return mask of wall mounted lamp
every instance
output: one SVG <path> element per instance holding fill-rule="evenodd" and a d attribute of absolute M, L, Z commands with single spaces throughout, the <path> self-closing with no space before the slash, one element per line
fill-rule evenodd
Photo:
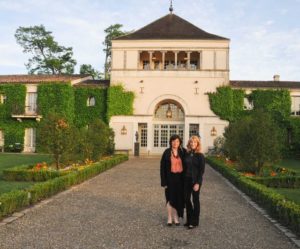
<path fill-rule="evenodd" d="M 127 135 L 127 130 L 124 124 L 121 130 L 121 135 Z"/>

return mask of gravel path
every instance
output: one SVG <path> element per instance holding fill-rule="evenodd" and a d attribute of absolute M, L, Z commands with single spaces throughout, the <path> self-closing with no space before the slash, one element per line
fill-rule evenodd
<path fill-rule="evenodd" d="M 0 249 L 42 249 L 46 248 L 77 249 L 108 248 L 112 249 L 127 248 L 134 249 L 163 248 L 232 249 L 238 248 L 273 249 L 297 249 L 294 245 L 266 219 L 252 207 L 238 194 L 226 184 L 222 177 L 215 173 L 211 168 L 207 167 L 205 175 L 205 180 L 201 193 L 201 211 L 200 226 L 193 230 L 188 230 L 183 227 L 166 227 L 166 215 L 163 190 L 160 186 L 159 173 L 159 158 L 136 159 L 134 158 L 82 184 L 51 198 L 49 203 L 32 208 L 24 216 L 9 224 L 0 227 Z"/>

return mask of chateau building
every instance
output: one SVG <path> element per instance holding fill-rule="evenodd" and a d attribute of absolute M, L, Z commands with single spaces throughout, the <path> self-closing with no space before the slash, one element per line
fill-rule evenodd
<path fill-rule="evenodd" d="M 165 148 L 169 146 L 169 139 L 171 135 L 178 134 L 182 137 L 185 146 L 191 134 L 201 136 L 203 151 L 205 152 L 211 147 L 216 136 L 222 135 L 228 122 L 220 119 L 210 108 L 208 93 L 213 92 L 220 86 L 231 86 L 232 88 L 245 89 L 248 93 L 255 89 L 289 89 L 292 99 L 291 115 L 300 116 L 300 82 L 282 81 L 276 75 L 272 81 L 242 81 L 230 80 L 230 66 L 229 62 L 230 40 L 224 37 L 208 33 L 171 12 L 169 14 L 134 32 L 112 40 L 112 46 L 111 81 L 94 81 L 90 76 L 74 75 L 70 76 L 42 75 L 0 75 L 0 149 L 9 146 L 7 140 L 16 141 L 14 131 L 8 128 L 15 123 L 23 124 L 20 129 L 24 129 L 24 140 L 19 142 L 24 144 L 24 152 L 36 152 L 36 127 L 32 121 L 37 123 L 44 118 L 42 114 L 42 107 L 38 106 L 39 86 L 55 82 L 62 84 L 68 83 L 74 88 L 78 87 L 90 89 L 84 103 L 87 107 L 85 112 L 79 115 L 88 115 L 90 111 L 94 113 L 99 101 L 106 102 L 104 98 L 98 99 L 93 96 L 93 91 L 103 89 L 122 84 L 125 90 L 135 93 L 132 115 L 115 115 L 110 118 L 109 124 L 115 133 L 115 150 L 134 152 L 135 144 L 138 138 L 140 154 L 154 155 L 162 153 Z M 11 113 L 7 113 L 5 105 L 12 105 L 3 85 L 25 85 L 26 96 L 24 100 L 25 110 L 19 110 L 9 109 Z M 68 102 L 65 106 L 71 106 L 68 103 L 77 103 L 78 99 L 70 95 L 74 102 Z M 49 100 L 55 97 L 53 92 L 48 96 Z M 246 108 L 251 108 L 250 103 L 245 102 Z"/>
<path fill-rule="evenodd" d="M 242 88 L 248 90 L 259 88 L 290 88 L 293 98 L 293 115 L 299 115 L 300 107 L 300 82 L 282 82 L 277 78 L 270 82 L 256 81 L 230 81 L 230 73 L 229 56 L 230 40 L 220 36 L 208 33 L 171 12 L 171 13 L 161 18 L 133 33 L 115 39 L 112 43 L 112 58 L 111 85 L 122 83 L 126 90 L 135 92 L 136 96 L 134 102 L 134 114 L 130 116 L 113 116 L 109 124 L 115 131 L 116 149 L 133 151 L 135 140 L 135 134 L 137 130 L 139 135 L 140 152 L 146 154 L 160 154 L 168 145 L 169 138 L 173 134 L 179 134 L 183 139 L 185 146 L 191 135 L 200 135 L 202 142 L 204 153 L 211 147 L 216 136 L 222 135 L 228 123 L 214 114 L 210 108 L 207 92 L 215 92 L 218 86 L 230 85 L 235 88 Z M 122 129 L 128 132 L 120 133 Z"/>

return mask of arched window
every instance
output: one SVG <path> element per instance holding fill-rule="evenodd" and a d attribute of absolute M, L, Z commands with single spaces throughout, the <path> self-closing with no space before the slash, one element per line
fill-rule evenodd
<path fill-rule="evenodd" d="M 169 120 L 178 121 L 184 120 L 184 113 L 183 109 L 179 103 L 169 100 L 171 101 L 164 101 L 159 104 L 158 105 L 155 111 L 155 116 L 154 114 L 155 119 L 165 120 Z"/>
<path fill-rule="evenodd" d="M 95 106 L 95 97 L 92 97 L 92 96 L 88 98 L 87 102 L 87 106 Z"/>

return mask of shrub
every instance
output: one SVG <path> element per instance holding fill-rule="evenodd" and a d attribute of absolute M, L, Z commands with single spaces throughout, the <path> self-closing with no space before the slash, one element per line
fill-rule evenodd
<path fill-rule="evenodd" d="M 243 170 L 259 173 L 260 169 L 267 163 L 272 164 L 281 158 L 281 150 L 283 143 L 283 139 L 279 128 L 273 121 L 269 114 L 261 110 L 257 110 L 249 116 L 230 124 L 226 130 L 224 135 L 226 139 L 225 143 L 225 147 L 228 154 L 232 159 L 237 159 Z"/>
<path fill-rule="evenodd" d="M 114 150 L 114 135 L 112 129 L 101 120 L 97 119 L 92 122 L 87 128 L 82 128 L 80 132 L 79 146 L 78 149 L 82 156 L 82 160 L 87 158 L 91 160 L 98 161 L 103 155 L 112 154 Z"/>
<path fill-rule="evenodd" d="M 60 115 L 55 113 L 50 113 L 42 122 L 39 131 L 39 143 L 41 148 L 47 152 L 53 155 L 54 159 L 57 169 L 59 169 L 62 160 L 67 160 L 73 152 L 76 144 L 74 141 L 76 141 L 75 135 L 77 134 L 74 127 L 67 122 L 65 118 Z"/>

